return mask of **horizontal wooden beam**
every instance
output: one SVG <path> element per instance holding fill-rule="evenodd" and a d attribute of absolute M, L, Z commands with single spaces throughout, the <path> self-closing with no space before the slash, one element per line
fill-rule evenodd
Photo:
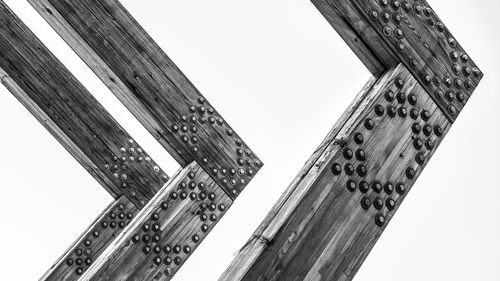
<path fill-rule="evenodd" d="M 132 138 L 41 42 L 1 0 L 0 2 L 0 73 L 2 82 L 16 97 L 93 176 L 116 198 L 124 195 L 140 208 L 162 187 L 169 178 Z"/>
<path fill-rule="evenodd" d="M 482 78 L 483 74 L 457 41 L 425 0 L 406 1 L 370 0 L 311 0 L 318 8 L 332 25 L 364 62 L 372 72 L 378 71 L 380 67 L 372 66 L 375 60 L 379 61 L 382 66 L 393 67 L 401 62 L 405 65 L 438 105 L 451 122 L 455 120 L 469 99 Z"/>
<path fill-rule="evenodd" d="M 197 163 L 193 162 L 181 170 L 138 214 L 131 224 L 127 227 L 85 273 L 80 280 L 170 280 L 177 271 L 225 213 L 226 209 L 231 206 L 232 201 L 214 181 Z"/>
<path fill-rule="evenodd" d="M 250 240 L 241 250 L 220 280 L 351 280 L 426 165 L 443 138 L 452 125 L 404 65 L 399 65 L 379 78 L 374 85 L 371 81 L 354 103 L 355 107 L 345 114 L 348 118 L 334 128 L 327 138 L 328 145 L 323 145 L 281 198 Z"/>
<path fill-rule="evenodd" d="M 98 76 L 150 132 L 183 166 L 194 160 L 200 164 L 233 199 L 238 195 L 263 164 L 234 131 L 147 33 L 117 0 L 88 0 L 70 1 L 48 0 L 29 0 L 31 4 L 80 56 Z"/>
<path fill-rule="evenodd" d="M 139 209 L 124 196 L 121 196 L 107 207 L 105 210 L 75 242 L 67 251 L 48 271 L 40 280 L 45 281 L 66 280 L 64 281 L 78 280 L 80 277 L 132 220 Z"/>

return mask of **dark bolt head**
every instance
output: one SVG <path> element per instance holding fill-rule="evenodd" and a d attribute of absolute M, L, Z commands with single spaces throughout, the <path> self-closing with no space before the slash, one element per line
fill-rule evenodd
<path fill-rule="evenodd" d="M 419 114 L 417 109 L 413 108 L 411 108 L 409 114 L 410 112 L 410 117 L 415 120 L 418 118 Z"/>
<path fill-rule="evenodd" d="M 413 133 L 418 135 L 421 131 L 422 128 L 421 127 L 418 123 L 413 123 L 412 128 Z"/>
<path fill-rule="evenodd" d="M 398 111 L 399 116 L 403 118 L 404 118 L 408 115 L 406 114 L 408 113 L 406 108 L 404 107 L 400 107 Z"/>
<path fill-rule="evenodd" d="M 405 103 L 406 99 L 406 94 L 401 92 L 397 94 L 397 101 L 402 104 Z"/>
<path fill-rule="evenodd" d="M 411 105 L 415 105 L 417 102 L 417 96 L 413 93 L 412 93 L 408 95 L 408 100 Z"/>
<path fill-rule="evenodd" d="M 406 187 L 404 183 L 398 183 L 396 186 L 396 192 L 401 195 L 403 195 L 406 191 Z"/>
<path fill-rule="evenodd" d="M 371 130 L 374 128 L 375 124 L 373 120 L 368 118 L 368 119 L 365 120 L 364 124 L 366 128 L 366 129 Z"/>
<path fill-rule="evenodd" d="M 364 193 L 368 192 L 369 188 L 369 186 L 367 182 L 363 181 L 362 180 L 359 184 L 359 190 L 363 193 Z"/>
<path fill-rule="evenodd" d="M 421 115 L 421 116 L 424 121 L 428 121 L 429 120 L 431 116 L 429 112 L 430 111 L 424 110 L 422 110 Z"/>
<path fill-rule="evenodd" d="M 385 223 L 385 217 L 383 215 L 379 214 L 377 214 L 375 218 L 375 222 L 377 226 L 382 227 Z"/>
<path fill-rule="evenodd" d="M 392 106 L 393 105 L 388 105 L 387 108 L 387 114 L 391 117 L 395 117 L 397 112 L 397 111 L 396 107 Z"/>
<path fill-rule="evenodd" d="M 389 182 L 384 185 L 384 191 L 387 192 L 385 193 L 389 195 L 393 193 L 394 189 L 394 187 L 392 183 Z"/>
<path fill-rule="evenodd" d="M 423 152 L 420 152 L 416 154 L 415 158 L 416 162 L 420 165 L 423 165 L 425 162 L 425 157 Z"/>
<path fill-rule="evenodd" d="M 374 109 L 375 112 L 377 116 L 381 116 L 384 115 L 385 110 L 383 106 L 379 104 L 377 104 Z"/>
<path fill-rule="evenodd" d="M 425 145 L 428 150 L 430 150 L 434 149 L 435 144 L 434 141 L 430 140 L 432 139 L 428 139 L 425 141 Z"/>
<path fill-rule="evenodd" d="M 419 150 L 423 147 L 423 143 L 421 139 L 417 138 L 413 141 L 414 148 L 417 150 Z"/>
<path fill-rule="evenodd" d="M 382 190 L 382 184 L 380 182 L 376 181 L 372 183 L 372 188 L 376 193 L 380 193 Z"/>
<path fill-rule="evenodd" d="M 149 254 L 151 251 L 151 247 L 147 245 L 143 247 L 143 253 L 145 254 Z"/>
<path fill-rule="evenodd" d="M 434 133 L 439 137 L 443 135 L 444 131 L 442 127 L 438 125 L 437 124 L 434 128 Z"/>
<path fill-rule="evenodd" d="M 366 154 L 364 150 L 360 149 L 359 148 L 356 152 L 356 157 L 358 161 L 365 161 L 366 159 Z"/>
<path fill-rule="evenodd" d="M 426 124 L 426 126 L 425 124 L 423 128 L 423 132 L 426 136 L 430 136 L 432 132 L 432 127 L 430 125 Z"/>
<path fill-rule="evenodd" d="M 346 184 L 347 191 L 348 189 L 350 192 L 354 192 L 355 191 L 357 187 L 356 183 L 352 180 L 348 180 Z"/>
<path fill-rule="evenodd" d="M 392 210 L 394 210 L 396 205 L 396 204 L 395 200 L 394 200 L 390 198 L 389 197 L 386 201 L 386 205 L 387 209 Z"/>
<path fill-rule="evenodd" d="M 369 198 L 367 197 L 363 197 L 361 200 L 361 205 L 364 210 L 368 210 L 370 208 L 371 204 L 371 202 Z"/>
<path fill-rule="evenodd" d="M 374 207 L 378 210 L 381 210 L 383 207 L 383 202 L 381 198 L 377 197 L 374 201 L 373 203 Z"/>
<path fill-rule="evenodd" d="M 406 175 L 409 180 L 410 178 L 410 180 L 415 178 L 416 174 L 416 172 L 413 168 L 409 167 L 406 170 Z"/>
<path fill-rule="evenodd" d="M 331 166 L 331 170 L 334 175 L 340 175 L 342 171 L 341 165 L 337 163 L 335 163 Z"/>
<path fill-rule="evenodd" d="M 397 79 L 396 77 L 394 84 L 395 82 L 396 87 L 401 88 L 404 86 L 404 80 L 402 78 L 398 77 Z"/>
<path fill-rule="evenodd" d="M 462 103 L 464 103 L 465 99 L 465 94 L 464 96 L 463 92 L 457 92 L 456 95 L 457 100 Z"/>
<path fill-rule="evenodd" d="M 353 154 L 352 150 L 348 148 L 344 148 L 343 153 L 344 158 L 348 160 L 352 159 L 353 155 Z"/>
<path fill-rule="evenodd" d="M 359 165 L 357 168 L 358 175 L 361 177 L 365 177 L 367 173 L 367 168 L 363 165 Z"/>
<path fill-rule="evenodd" d="M 344 170 L 347 175 L 353 175 L 355 170 L 353 165 L 349 163 L 347 163 L 346 165 L 345 163 Z"/>
<path fill-rule="evenodd" d="M 394 93 L 390 90 L 387 90 L 384 95 L 385 99 L 389 102 L 392 102 L 393 101 L 395 97 Z"/>
<path fill-rule="evenodd" d="M 360 133 L 356 133 L 354 136 L 354 140 L 356 144 L 362 144 L 364 142 L 364 138 L 362 134 Z"/>

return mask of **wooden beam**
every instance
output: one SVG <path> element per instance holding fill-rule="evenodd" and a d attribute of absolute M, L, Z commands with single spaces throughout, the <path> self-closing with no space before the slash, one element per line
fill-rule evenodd
<path fill-rule="evenodd" d="M 390 68 L 401 62 L 405 65 L 438 105 L 451 122 L 454 122 L 484 75 L 483 74 L 425 0 L 408 1 L 370 0 L 312 0 L 325 17 L 374 74 L 381 68 L 373 64 L 377 59 L 383 67 Z"/>
<path fill-rule="evenodd" d="M 55 280 L 63 280 L 67 281 L 74 280 L 78 280 L 80 277 L 132 220 L 138 211 L 138 208 L 129 200 L 125 196 L 121 196 L 107 207 L 105 210 L 75 242 L 67 251 L 48 271 L 40 280 L 42 281 Z"/>
<path fill-rule="evenodd" d="M 112 117 L 84 87 L 57 59 L 4 3 L 0 0 L 0 72 L 2 82 L 17 98 L 92 175 L 116 198 L 124 195 L 140 208 L 162 187 L 169 178 L 120 125 Z"/>
<path fill-rule="evenodd" d="M 377 80 L 376 84 L 368 83 L 355 105 L 348 118 L 327 137 L 328 145 L 321 148 L 312 165 L 308 163 L 305 169 L 291 185 L 249 241 L 238 254 L 220 280 L 351 280 L 409 191 L 449 129 L 451 124 L 426 92 L 403 65 L 398 65 Z"/>
<path fill-rule="evenodd" d="M 85 273 L 79 280 L 170 280 L 177 271 L 202 241 L 224 214 L 227 208 L 231 206 L 232 201 L 210 176 L 195 161 L 181 170 L 138 214 L 132 222 L 116 239 Z"/>
<path fill-rule="evenodd" d="M 69 1 L 47 0 L 29 0 L 31 4 L 79 55 L 99 77 L 149 131 L 179 162 L 183 166 L 194 160 L 202 166 L 226 192 L 233 199 L 238 195 L 261 167 L 262 163 L 227 123 L 222 118 L 180 70 L 117 0 L 89 0 Z"/>

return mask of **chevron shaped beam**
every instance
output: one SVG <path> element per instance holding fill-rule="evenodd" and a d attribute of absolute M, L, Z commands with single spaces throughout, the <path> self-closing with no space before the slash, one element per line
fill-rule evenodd
<path fill-rule="evenodd" d="M 48 0 L 29 0 L 31 4 L 80 56 L 98 76 L 162 145 L 177 159 L 182 166 L 194 161 L 200 164 L 226 192 L 234 200 L 263 164 L 220 115 L 120 3 L 115 0 L 92 0 L 70 1 Z"/>
<path fill-rule="evenodd" d="M 420 0 L 311 0 L 319 10 L 375 76 L 369 81 L 271 211 L 219 280 L 329 280 L 352 280 L 360 267 L 459 114 L 471 96 L 483 75 L 427 3 Z"/>

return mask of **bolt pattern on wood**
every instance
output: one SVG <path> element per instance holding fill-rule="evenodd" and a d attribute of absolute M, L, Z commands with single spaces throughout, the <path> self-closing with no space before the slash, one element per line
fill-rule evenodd
<path fill-rule="evenodd" d="M 82 85 L 57 59 L 7 6 L 0 0 L 0 73 L 3 83 L 18 99 L 91 174 L 108 190 L 115 200 L 75 242 L 40 280 L 152 280 L 169 280 L 215 225 L 263 164 L 212 106 L 197 90 L 151 38 L 117 1 L 35 1 L 31 2 L 107 85 L 183 167 L 171 180 L 151 158 Z"/>
<path fill-rule="evenodd" d="M 374 75 L 331 131 L 250 239 L 239 252 L 220 280 L 352 280 L 365 259 L 477 86 L 483 75 L 434 12 L 425 1 L 373 0 L 311 0 Z"/>

